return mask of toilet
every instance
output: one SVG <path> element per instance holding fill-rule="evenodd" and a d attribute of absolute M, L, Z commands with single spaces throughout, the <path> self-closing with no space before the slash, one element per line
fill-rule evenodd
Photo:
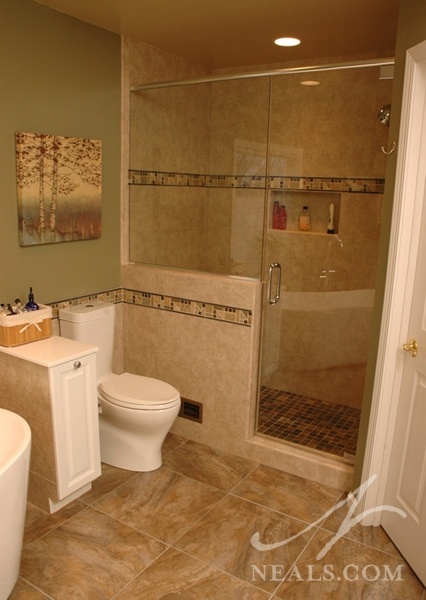
<path fill-rule="evenodd" d="M 100 408 L 99 420 L 101 460 L 106 464 L 132 471 L 152 471 L 159 468 L 162 463 L 161 450 L 164 439 L 177 417 L 181 404 L 180 394 L 172 385 L 156 379 L 128 373 L 113 374 L 112 369 L 115 311 L 115 304 L 107 302 L 93 302 L 68 307 L 59 310 L 61 336 L 97 346 L 97 370 L 98 400 Z"/>

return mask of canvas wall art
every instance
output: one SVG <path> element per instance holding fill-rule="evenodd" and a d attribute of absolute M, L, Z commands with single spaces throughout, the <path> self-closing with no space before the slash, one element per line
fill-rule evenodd
<path fill-rule="evenodd" d="M 98 140 L 58 136 L 54 135 L 22 132 L 17 132 L 16 137 L 16 158 L 19 226 L 19 244 L 25 246 L 100 238 L 102 231 L 101 209 L 102 191 L 102 143 Z"/>

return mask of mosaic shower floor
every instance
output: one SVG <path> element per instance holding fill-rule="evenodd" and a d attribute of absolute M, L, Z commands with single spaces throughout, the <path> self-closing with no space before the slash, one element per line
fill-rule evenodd
<path fill-rule="evenodd" d="M 261 387 L 260 393 L 258 423 L 257 433 L 276 438 L 341 457 L 350 458 L 346 455 L 355 455 L 361 409 L 336 404 L 266 387 Z"/>

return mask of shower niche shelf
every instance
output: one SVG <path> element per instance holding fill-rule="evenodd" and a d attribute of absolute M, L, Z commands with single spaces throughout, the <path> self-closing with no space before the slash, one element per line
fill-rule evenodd
<path fill-rule="evenodd" d="M 292 191 L 281 190 L 277 191 L 271 191 L 269 195 L 268 220 L 268 231 L 276 232 L 280 234 L 285 233 L 296 233 L 306 235 L 324 235 L 331 237 L 333 234 L 327 234 L 327 227 L 329 222 L 330 212 L 330 205 L 334 206 L 334 235 L 339 232 L 340 213 L 341 203 L 341 194 L 334 192 Z M 287 217 L 287 224 L 286 229 L 273 229 L 273 208 L 276 201 L 281 205 L 285 205 Z M 298 225 L 300 215 L 304 206 L 308 206 L 310 215 L 311 230 L 308 232 L 299 230 Z"/>
<path fill-rule="evenodd" d="M 290 234 L 294 234 L 310 236 L 315 236 L 331 238 L 335 238 L 340 239 L 338 233 L 339 233 L 335 228 L 333 233 L 330 234 L 326 232 L 322 231 L 302 231 L 294 229 L 284 229 L 284 230 L 269 228 L 268 230 L 268 234 L 277 234 L 277 236 L 282 235 Z"/>

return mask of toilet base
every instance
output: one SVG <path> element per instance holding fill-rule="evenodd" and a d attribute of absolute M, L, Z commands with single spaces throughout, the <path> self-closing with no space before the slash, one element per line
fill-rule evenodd
<path fill-rule="evenodd" d="M 173 409 L 167 409 L 168 417 L 166 423 L 164 417 L 164 410 L 150 412 L 150 427 L 131 427 L 121 428 L 116 418 L 111 422 L 106 413 L 104 404 L 103 413 L 99 415 L 100 447 L 101 462 L 126 470 L 142 472 L 154 471 L 162 466 L 162 456 L 161 451 L 164 440 L 178 414 L 179 408 L 178 406 Z"/>

